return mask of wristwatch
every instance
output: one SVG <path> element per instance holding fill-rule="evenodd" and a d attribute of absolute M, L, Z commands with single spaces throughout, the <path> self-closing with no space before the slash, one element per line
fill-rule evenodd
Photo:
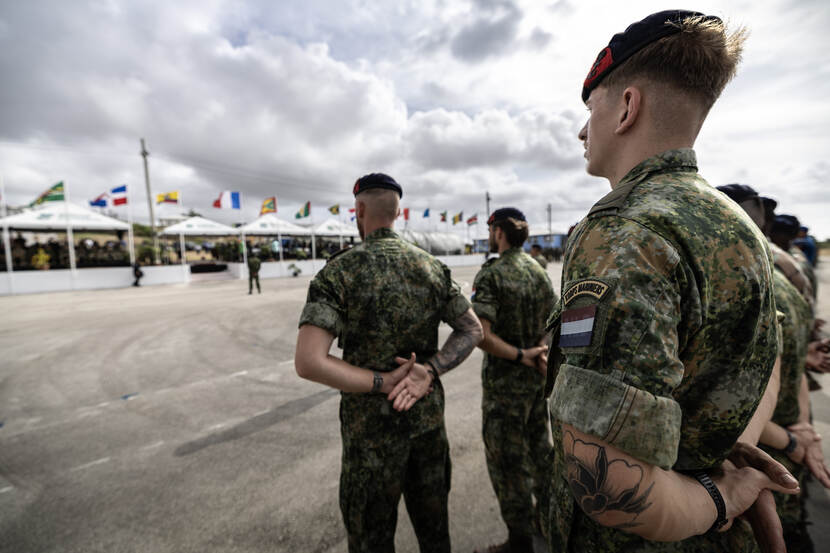
<path fill-rule="evenodd" d="M 790 454 L 794 452 L 798 445 L 798 442 L 796 438 L 789 430 L 785 429 L 789 440 L 788 444 L 782 451 L 786 454 Z"/>
<path fill-rule="evenodd" d="M 379 393 L 383 385 L 383 376 L 379 372 L 375 371 L 373 373 L 373 382 L 372 393 Z"/>
<path fill-rule="evenodd" d="M 523 351 L 521 348 L 517 348 L 517 355 L 515 359 L 515 362 L 521 362 L 523 358 Z"/>
<path fill-rule="evenodd" d="M 439 379 L 439 376 L 437 371 L 433 364 L 429 361 L 425 361 L 424 366 L 428 367 L 428 372 L 432 375 L 433 379 L 433 383 Z"/>

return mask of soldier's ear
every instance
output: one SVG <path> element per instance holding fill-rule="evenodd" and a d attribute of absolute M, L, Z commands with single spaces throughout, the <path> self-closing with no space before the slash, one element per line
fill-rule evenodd
<path fill-rule="evenodd" d="M 639 88 L 635 86 L 629 86 L 623 92 L 621 101 L 619 105 L 617 126 L 614 132 L 619 135 L 626 133 L 633 127 L 639 117 L 642 104 L 642 94 Z"/>

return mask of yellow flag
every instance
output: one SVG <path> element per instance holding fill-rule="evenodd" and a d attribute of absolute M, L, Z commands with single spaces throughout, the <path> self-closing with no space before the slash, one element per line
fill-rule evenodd
<path fill-rule="evenodd" d="M 174 203 L 179 204 L 179 194 L 178 190 L 173 192 L 164 193 L 160 194 L 157 194 L 156 199 L 156 204 L 167 203 Z"/>

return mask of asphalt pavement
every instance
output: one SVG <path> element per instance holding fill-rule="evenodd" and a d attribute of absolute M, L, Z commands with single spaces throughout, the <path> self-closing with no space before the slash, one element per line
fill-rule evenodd
<path fill-rule="evenodd" d="M 181 285 L 0 297 L 0 552 L 140 552 L 342 552 L 347 550 L 337 499 L 340 453 L 337 393 L 297 377 L 292 367 L 297 323 L 304 301 L 309 278 L 262 280 L 263 294 L 249 295 L 244 281 L 211 281 Z M 453 550 L 462 552 L 503 540 L 506 534 L 488 478 L 480 434 L 480 355 L 479 350 L 443 379 L 447 399 L 446 418 L 453 468 L 449 510 Z M 830 494 L 812 485 L 810 497 L 816 543 L 830 543 Z M 826 390 L 813 394 L 814 418 L 821 432 L 830 437 L 830 379 L 822 378 Z M 396 543 L 398 552 L 417 552 L 413 531 L 401 503 Z M 830 321 L 830 268 L 821 269 L 821 313 Z M 452 270 L 468 296 L 477 267 Z M 549 271 L 558 289 L 560 265 L 550 264 Z M 440 332 L 442 342 L 451 330 L 444 325 Z"/>

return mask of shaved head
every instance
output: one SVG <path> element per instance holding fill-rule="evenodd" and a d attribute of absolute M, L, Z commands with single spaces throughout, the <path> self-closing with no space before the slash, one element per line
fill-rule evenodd
<path fill-rule="evenodd" d="M 399 214 L 399 195 L 392 189 L 372 188 L 358 194 L 355 198 L 355 204 L 357 219 L 357 225 L 362 239 L 367 228 L 371 230 L 381 227 L 391 228 Z"/>

